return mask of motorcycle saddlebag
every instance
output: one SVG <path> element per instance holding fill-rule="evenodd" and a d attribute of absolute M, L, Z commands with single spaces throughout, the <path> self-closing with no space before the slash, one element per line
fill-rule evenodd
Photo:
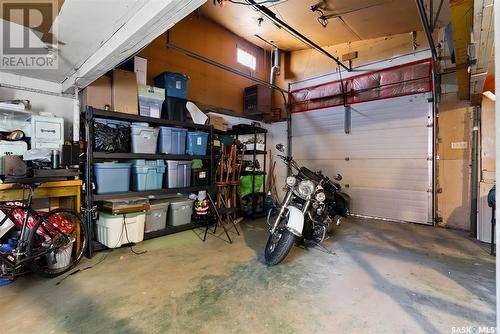
<path fill-rule="evenodd" d="M 350 212 L 350 202 L 351 200 L 349 195 L 345 193 L 341 192 L 335 192 L 334 195 L 335 203 L 335 207 L 334 209 L 337 214 L 341 216 L 347 216 Z"/>

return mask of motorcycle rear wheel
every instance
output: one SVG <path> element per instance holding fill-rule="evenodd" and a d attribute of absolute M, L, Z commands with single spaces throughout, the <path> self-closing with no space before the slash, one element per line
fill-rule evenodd
<path fill-rule="evenodd" d="M 268 266 L 273 266 L 278 264 L 284 260 L 293 246 L 295 241 L 295 236 L 285 227 L 281 225 L 274 233 L 269 236 L 268 241 L 266 245 L 265 252 L 265 261 Z"/>

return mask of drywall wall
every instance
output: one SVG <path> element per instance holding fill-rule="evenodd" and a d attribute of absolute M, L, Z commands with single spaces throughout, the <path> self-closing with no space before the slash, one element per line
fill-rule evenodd
<path fill-rule="evenodd" d="M 51 113 L 55 116 L 64 118 L 65 122 L 65 137 L 66 139 L 70 138 L 71 130 L 72 132 L 73 116 L 74 100 L 70 97 L 58 95 L 45 94 L 40 92 L 34 92 L 26 90 L 0 87 L 0 101 L 5 100 L 30 100 L 32 107 L 32 111 L 35 115 L 41 112 L 46 112 Z"/>
<path fill-rule="evenodd" d="M 495 180 L 496 153 L 495 126 L 495 103 L 484 96 L 481 106 L 481 176 L 481 180 Z"/>
<path fill-rule="evenodd" d="M 470 178 L 471 172 L 470 167 L 471 151 L 470 153 L 472 126 L 472 118 L 470 103 L 465 101 L 460 101 L 456 91 L 441 95 L 441 102 L 439 106 L 438 131 L 438 154 L 439 158 L 438 163 L 437 179 L 438 187 L 441 191 L 437 195 L 437 214 L 441 219 L 438 225 L 463 230 L 470 230 Z"/>
<path fill-rule="evenodd" d="M 420 31 L 417 35 L 417 47 L 414 51 L 411 34 L 402 34 L 367 40 L 324 47 L 328 52 L 337 57 L 341 58 L 343 54 L 355 51 L 358 51 L 358 58 L 353 61 L 353 67 L 355 67 L 373 62 L 391 58 L 398 55 L 410 54 L 415 51 L 427 49 L 428 47 L 424 34 Z M 285 70 L 285 79 L 295 82 L 301 80 L 336 71 L 337 67 L 336 63 L 322 54 L 312 49 L 291 52 L 289 66 Z"/>
<path fill-rule="evenodd" d="M 153 84 L 153 78 L 165 71 L 184 73 L 190 77 L 188 99 L 204 104 L 232 110 L 237 114 L 242 114 L 243 98 L 243 89 L 256 83 L 247 79 L 203 62 L 192 58 L 166 47 L 167 39 L 167 34 L 163 34 L 138 54 L 148 60 L 147 78 L 149 83 Z M 268 80 L 269 70 L 269 61 L 264 50 L 252 44 L 212 21 L 195 13 L 193 13 L 174 26 L 168 33 L 170 43 L 263 80 Z M 236 62 L 236 51 L 239 46 L 256 57 L 257 61 L 257 68 L 255 72 Z"/>

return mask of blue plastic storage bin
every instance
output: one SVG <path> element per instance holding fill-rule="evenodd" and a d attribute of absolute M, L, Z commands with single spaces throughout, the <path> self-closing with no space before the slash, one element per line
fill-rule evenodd
<path fill-rule="evenodd" d="M 134 160 L 132 164 L 132 191 L 139 191 L 158 190 L 162 188 L 163 178 L 166 169 L 164 160 Z"/>
<path fill-rule="evenodd" d="M 117 120 L 108 119 L 100 118 L 94 118 L 94 121 L 98 123 L 104 124 L 108 126 L 113 128 L 117 128 L 119 126 L 128 127 L 132 124 L 130 122 Z"/>
<path fill-rule="evenodd" d="M 132 163 L 103 162 L 104 163 L 94 163 L 94 172 L 96 183 L 96 190 L 97 194 L 113 193 L 124 192 L 128 192 L 130 188 L 130 175 Z"/>
<path fill-rule="evenodd" d="M 159 148 L 159 153 L 168 154 L 185 154 L 186 148 L 186 141 L 187 129 L 176 128 L 172 127 L 160 127 Z"/>
<path fill-rule="evenodd" d="M 187 134 L 186 154 L 191 155 L 206 155 L 208 140 L 208 132 L 202 132 L 197 131 L 191 132 L 190 130 Z"/>
<path fill-rule="evenodd" d="M 165 89 L 165 96 L 182 98 L 185 99 L 187 98 L 188 86 L 188 82 L 189 78 L 187 76 L 180 73 L 170 72 L 164 72 L 155 78 L 154 77 L 154 82 L 156 87 L 160 87 Z"/>

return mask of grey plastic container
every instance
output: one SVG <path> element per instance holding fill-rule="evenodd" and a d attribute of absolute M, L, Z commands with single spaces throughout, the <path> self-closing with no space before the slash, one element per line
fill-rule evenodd
<path fill-rule="evenodd" d="M 191 184 L 191 171 L 192 161 L 184 161 L 166 160 L 167 168 L 164 178 L 164 188 L 180 188 L 189 187 Z"/>
<path fill-rule="evenodd" d="M 124 192 L 128 192 L 130 187 L 130 176 L 132 163 L 128 163 L 103 162 L 104 163 L 94 163 L 94 173 L 97 186 L 96 190 L 97 194 L 113 193 Z"/>
<path fill-rule="evenodd" d="M 145 231 L 146 233 L 161 230 L 166 228 L 167 220 L 167 216 L 170 202 L 165 200 L 158 200 L 156 201 L 151 201 L 150 206 L 150 210 L 146 212 Z"/>
<path fill-rule="evenodd" d="M 182 197 L 170 199 L 170 206 L 168 216 L 167 224 L 171 226 L 179 226 L 189 224 L 191 223 L 191 218 L 193 210 L 193 205 L 194 201 L 188 198 Z"/>
<path fill-rule="evenodd" d="M 131 127 L 131 139 L 132 153 L 141 153 L 152 154 L 156 153 L 157 143 L 158 139 L 159 129 L 151 127 L 132 124 Z"/>
<path fill-rule="evenodd" d="M 184 155 L 186 148 L 186 143 L 187 129 L 183 129 L 171 127 L 160 127 L 160 135 L 158 140 L 159 144 L 159 153 L 170 154 L 179 154 Z"/>

